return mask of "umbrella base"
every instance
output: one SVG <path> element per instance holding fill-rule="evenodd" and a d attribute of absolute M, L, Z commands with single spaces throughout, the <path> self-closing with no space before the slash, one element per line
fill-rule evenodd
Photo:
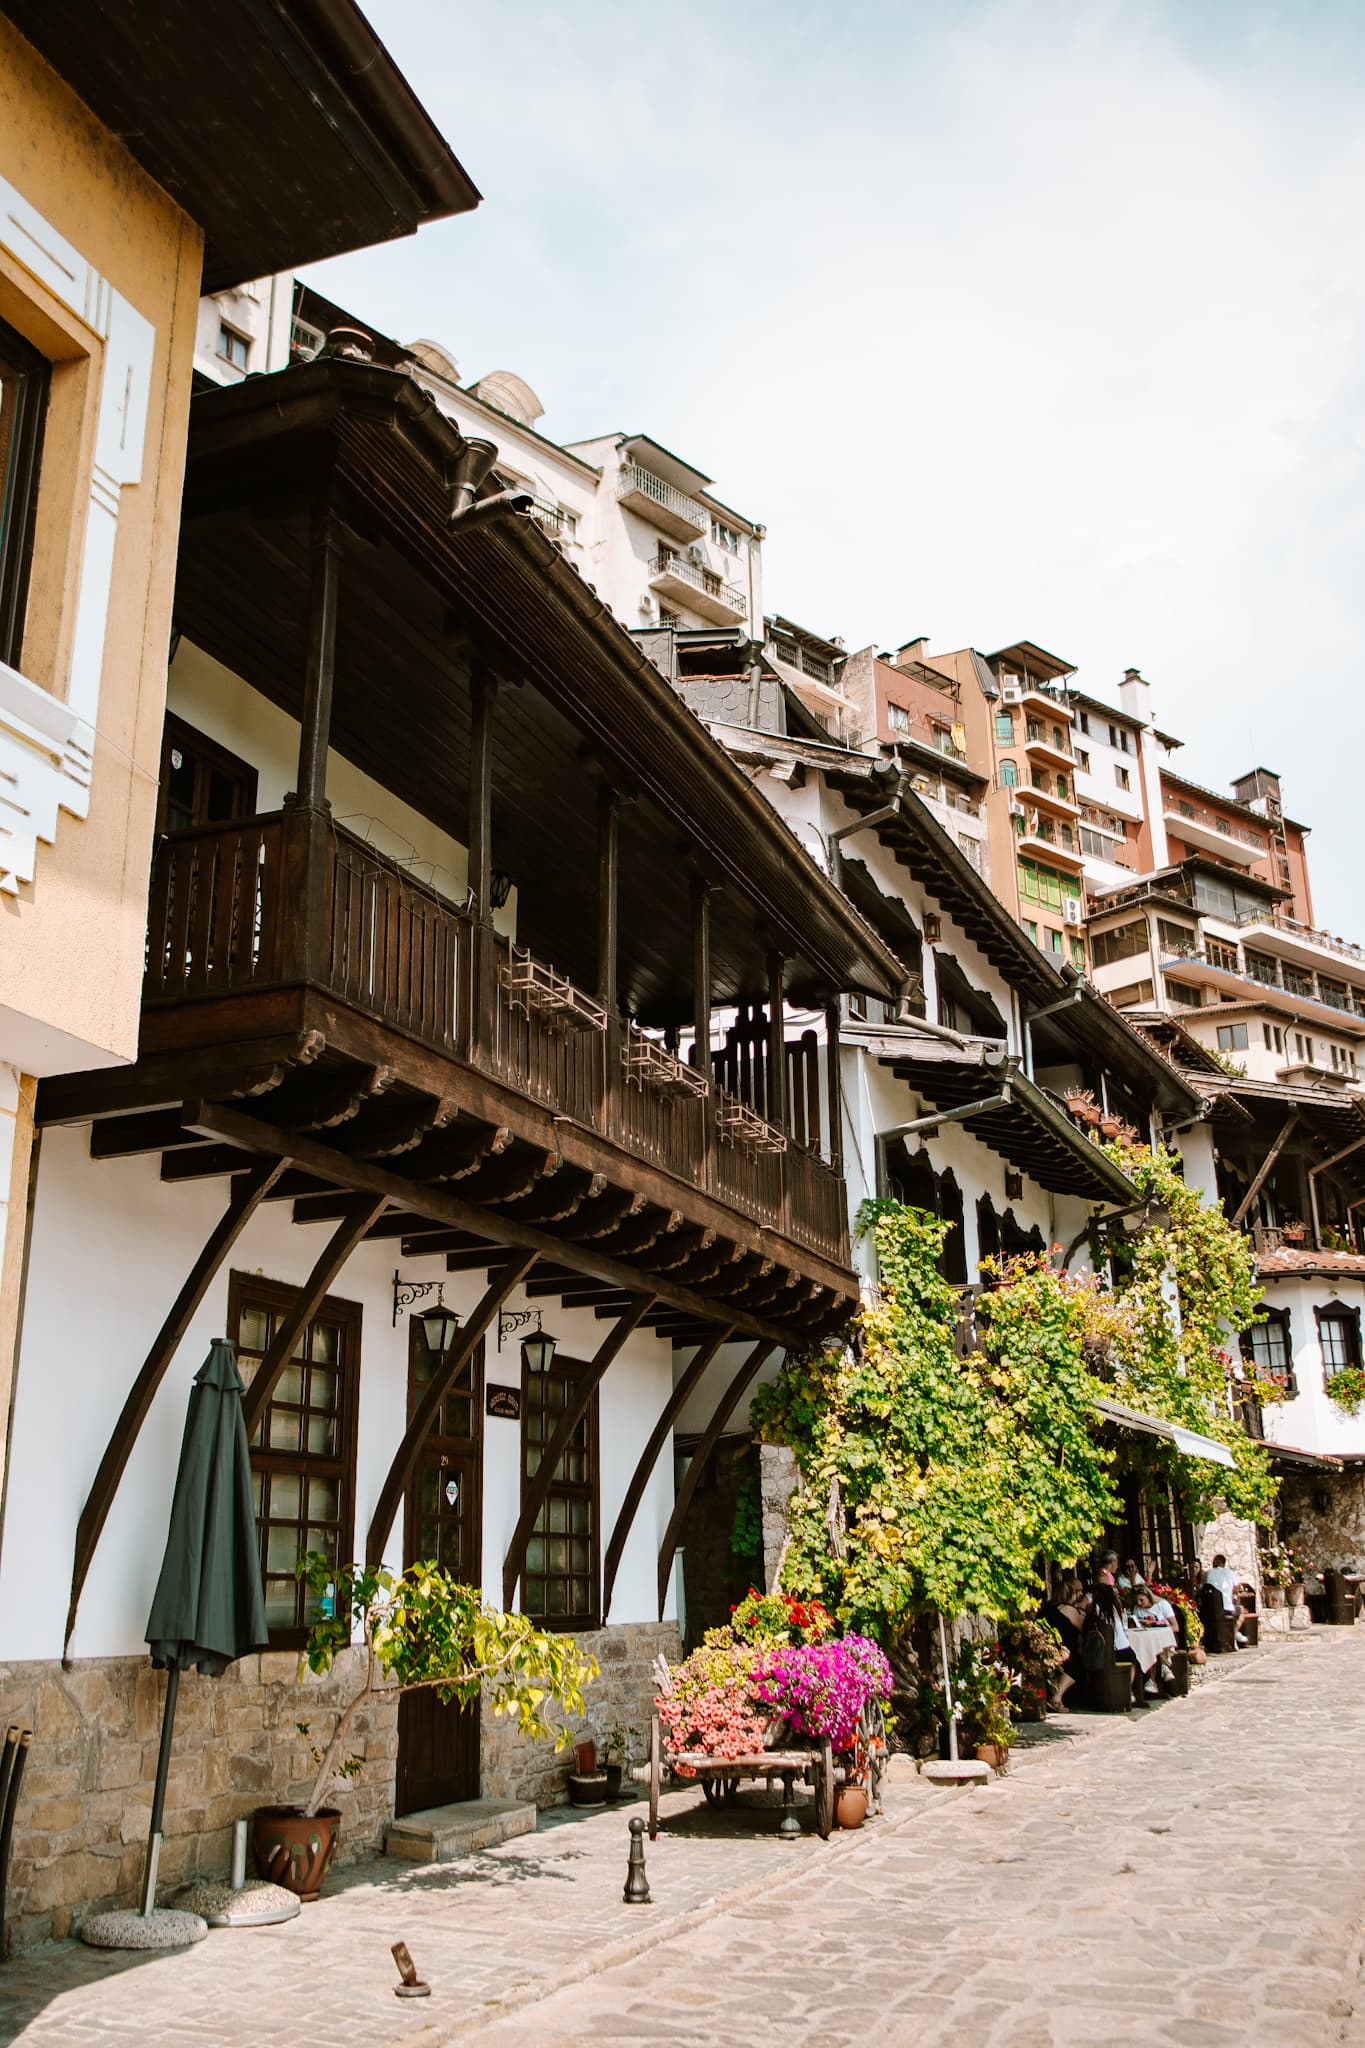
<path fill-rule="evenodd" d="M 206 1938 L 208 1930 L 205 1920 L 194 1913 L 164 1909 L 157 1909 L 145 1915 L 133 1910 L 120 1910 L 97 1914 L 87 1919 L 79 1929 L 80 1940 L 97 1948 L 148 1951 L 173 1949 L 192 1945 Z"/>
<path fill-rule="evenodd" d="M 179 1902 L 180 1910 L 203 1917 L 209 1928 L 248 1928 L 277 1924 L 296 1918 L 302 1909 L 299 1898 L 279 1885 L 252 1879 L 236 1890 L 226 1880 L 196 1884 L 182 1894 Z"/>

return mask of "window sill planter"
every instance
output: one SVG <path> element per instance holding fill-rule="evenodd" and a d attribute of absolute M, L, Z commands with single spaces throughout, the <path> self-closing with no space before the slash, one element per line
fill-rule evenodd
<path fill-rule="evenodd" d="M 530 955 L 514 947 L 499 972 L 512 1006 L 528 1014 L 539 1014 L 559 1028 L 605 1032 L 607 1023 L 606 1009 L 586 995 L 569 980 Z"/>
<path fill-rule="evenodd" d="M 324 1808 L 311 1817 L 296 1806 L 269 1806 L 256 1809 L 252 1817 L 252 1850 L 257 1875 L 293 1893 L 306 1904 L 319 1898 L 335 1851 L 341 1815 L 338 1809 Z"/>
<path fill-rule="evenodd" d="M 704 1072 L 683 1062 L 665 1048 L 646 1038 L 631 1038 L 622 1046 L 622 1068 L 627 1084 L 671 1096 L 699 1098 L 708 1093 L 708 1080 Z"/>
<path fill-rule="evenodd" d="M 735 1098 L 721 1098 L 717 1103 L 715 1118 L 717 1132 L 749 1154 L 767 1153 L 780 1154 L 787 1150 L 787 1142 L 784 1135 Z"/>

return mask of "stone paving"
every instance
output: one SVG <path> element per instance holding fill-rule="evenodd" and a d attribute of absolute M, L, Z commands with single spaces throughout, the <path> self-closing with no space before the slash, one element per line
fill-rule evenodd
<path fill-rule="evenodd" d="M 548 2043 L 670 2043 L 682 2048 L 743 2048 L 770 2035 L 785 2048 L 1055 2047 L 1135 2042 L 1365 2048 L 1360 1942 L 1365 1893 L 1365 1776 L 1357 1769 L 1365 1729 L 1365 1630 L 1325 1630 L 1223 1663 L 1191 1699 L 1127 1718 L 1060 1717 L 1033 1731 L 1005 1777 L 978 1792 L 934 1792 L 913 1776 L 895 1789 L 888 1819 L 830 1843 L 778 1844 L 775 1813 L 711 1816 L 690 1791 L 669 1798 L 670 1829 L 648 1853 L 654 1907 L 624 1908 L 625 1813 L 565 1821 L 458 1865 L 398 1872 L 379 1860 L 347 1872 L 327 1898 L 281 1929 L 216 1933 L 197 1948 L 153 1961 L 112 1959 L 64 1942 L 9 1963 L 0 1975 L 0 2041 L 84 2048 L 135 2041 L 152 2048 L 376 2045 L 380 2048 L 545 2048 Z M 434 1992 L 429 2002 L 399 2004 L 388 1944 L 403 1937 Z"/>

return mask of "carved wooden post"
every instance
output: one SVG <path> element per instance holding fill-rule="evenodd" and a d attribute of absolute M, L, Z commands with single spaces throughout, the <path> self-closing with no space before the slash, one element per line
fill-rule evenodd
<path fill-rule="evenodd" d="M 826 1008 L 826 1061 L 828 1108 L 828 1156 L 830 1165 L 840 1173 L 843 1169 L 841 1097 L 840 1084 L 840 1010 L 837 999 Z"/>
<path fill-rule="evenodd" d="M 469 1026 L 471 1050 L 490 1049 L 494 1038 L 494 940 L 491 897 L 492 865 L 491 823 L 493 742 L 497 679 L 476 656 L 470 670 L 471 714 L 467 836 L 469 881 L 474 921 L 474 971 L 472 981 Z"/>
<path fill-rule="evenodd" d="M 607 1012 L 607 1027 L 602 1048 L 604 1069 L 599 1111 L 602 1130 L 613 1133 L 616 1124 L 616 1109 L 621 1083 L 621 1028 L 618 1003 L 620 798 L 615 790 L 604 785 L 598 794 L 598 890 L 597 997 Z"/>
<path fill-rule="evenodd" d="M 329 895 L 326 777 L 332 717 L 339 582 L 343 540 L 341 523 L 330 497 L 317 509 L 312 528 L 308 636 L 295 793 L 285 834 L 284 862 L 285 950 L 292 971 L 311 981 L 324 978 Z"/>
<path fill-rule="evenodd" d="M 710 1047 L 711 973 L 709 904 L 711 885 L 704 877 L 695 877 L 692 884 L 693 974 L 693 1016 L 696 1064 L 706 1080 L 707 1092 L 702 1101 L 702 1133 L 701 1154 L 698 1164 L 700 1185 L 709 1189 L 714 1183 L 714 1078 Z"/>
<path fill-rule="evenodd" d="M 787 1081 L 786 1064 L 784 974 L 785 960 L 775 949 L 768 954 L 768 1028 L 766 1114 L 769 1122 L 785 1135 L 787 1128 Z M 777 1160 L 780 1191 L 779 1227 L 785 1232 L 789 1227 L 790 1192 L 788 1162 L 783 1153 Z"/>

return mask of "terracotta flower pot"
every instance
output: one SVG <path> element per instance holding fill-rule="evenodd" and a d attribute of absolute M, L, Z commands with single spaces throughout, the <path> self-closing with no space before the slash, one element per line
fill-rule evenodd
<path fill-rule="evenodd" d="M 295 1806 L 271 1806 L 257 1809 L 252 1816 L 252 1839 L 253 1859 L 258 1876 L 297 1895 L 304 1902 L 314 1902 L 320 1895 L 336 1846 L 340 1816 L 338 1809 L 324 1809 L 311 1817 Z"/>
<path fill-rule="evenodd" d="M 977 1759 L 986 1763 L 998 1771 L 1004 1768 L 1008 1754 L 1008 1748 L 1002 1743 L 977 1743 L 975 1751 Z"/>
<path fill-rule="evenodd" d="M 837 1826 L 843 1829 L 856 1829 L 864 1823 L 868 1809 L 867 1789 L 856 1783 L 844 1783 L 836 1788 L 834 1816 Z"/>

